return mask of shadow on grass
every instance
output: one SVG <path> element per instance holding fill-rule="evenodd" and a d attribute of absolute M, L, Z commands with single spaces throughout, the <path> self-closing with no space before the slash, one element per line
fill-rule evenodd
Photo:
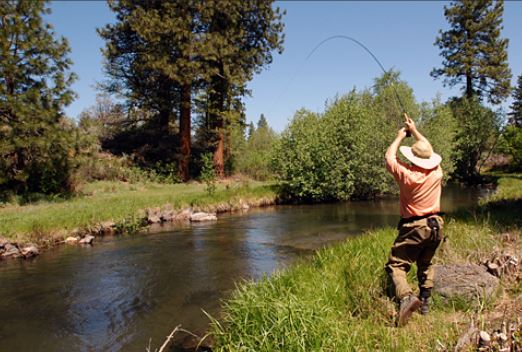
<path fill-rule="evenodd" d="M 447 214 L 447 217 L 470 223 L 474 222 L 475 223 L 479 220 L 485 221 L 497 230 L 505 231 L 515 227 L 522 228 L 522 199 L 502 199 L 504 200 L 488 201 L 485 205 L 480 205 L 472 209 L 455 211 Z"/>

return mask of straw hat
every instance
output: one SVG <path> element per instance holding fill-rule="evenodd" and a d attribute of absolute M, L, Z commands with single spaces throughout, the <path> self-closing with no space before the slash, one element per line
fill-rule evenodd
<path fill-rule="evenodd" d="M 424 169 L 430 170 L 433 169 L 439 165 L 442 159 L 441 156 L 433 152 L 431 145 L 425 141 L 421 140 L 414 143 L 411 147 L 405 146 L 401 146 L 399 149 L 402 154 L 411 162 L 415 165 Z"/>

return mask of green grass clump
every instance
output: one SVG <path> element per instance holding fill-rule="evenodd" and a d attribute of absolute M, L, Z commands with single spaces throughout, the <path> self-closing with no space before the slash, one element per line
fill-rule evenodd
<path fill-rule="evenodd" d="M 437 341 L 429 338 L 435 334 L 441 342 L 456 337 L 456 329 L 445 316 L 445 312 L 437 312 L 426 319 L 417 316 L 411 324 L 402 330 L 394 327 L 395 304 L 385 296 L 383 269 L 396 232 L 392 228 L 387 228 L 348 241 L 340 245 L 322 250 L 310 261 L 304 261 L 283 272 L 255 283 L 246 283 L 239 286 L 234 295 L 225 305 L 223 318 L 219 322 L 214 322 L 214 332 L 218 351 L 373 351 L 378 350 L 401 351 L 433 351 Z M 425 346 L 419 346 L 419 339 L 425 342 Z M 409 274 L 413 282 L 414 271 Z M 419 326 L 421 320 L 428 325 Z"/>
<path fill-rule="evenodd" d="M 491 307 L 493 302 L 480 302 L 476 305 L 453 301 L 446 301 L 436 297 L 432 312 L 426 317 L 416 314 L 407 326 L 401 329 L 394 327 L 396 306 L 386 295 L 384 266 L 397 231 L 391 228 L 383 228 L 319 251 L 311 259 L 303 260 L 285 271 L 277 273 L 256 283 L 248 282 L 240 284 L 230 299 L 224 303 L 224 311 L 219 321 L 213 320 L 213 331 L 217 351 L 429 351 L 451 349 L 463 329 L 467 329 L 471 316 Z M 500 243 L 498 232 L 508 229 L 520 232 L 517 225 L 492 210 L 497 202 L 519 202 L 522 179 L 508 180 L 500 179 L 499 193 L 483 201 L 480 208 L 467 213 L 458 214 L 448 219 L 445 228 L 447 239 L 436 258 L 437 263 L 477 262 Z M 415 283 L 415 270 L 409 273 L 409 283 Z M 511 211 L 520 213 L 521 208 L 512 205 Z"/>
<path fill-rule="evenodd" d="M 180 209 L 191 206 L 197 206 L 201 207 L 226 202 L 234 203 L 240 199 L 247 200 L 253 200 L 265 197 L 275 199 L 276 193 L 272 186 L 267 183 L 253 182 L 245 184 L 218 185 L 216 190 L 211 196 L 205 192 L 205 185 L 197 183 L 189 184 L 158 184 L 154 183 L 134 184 L 115 182 L 102 181 L 87 185 L 83 191 L 87 195 L 71 199 L 54 202 L 46 202 L 21 206 L 13 205 L 0 208 L 0 235 L 21 240 L 29 239 L 35 236 L 42 237 L 50 236 L 54 232 L 66 232 L 78 228 L 88 227 L 107 220 L 122 222 L 136 215 L 138 211 L 150 207 L 155 207 L 170 204 L 176 209 Z"/>

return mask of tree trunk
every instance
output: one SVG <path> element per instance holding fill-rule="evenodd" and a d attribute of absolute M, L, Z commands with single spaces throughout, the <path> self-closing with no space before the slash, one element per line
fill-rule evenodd
<path fill-rule="evenodd" d="M 181 158 L 179 167 L 181 176 L 183 181 L 185 182 L 189 180 L 189 166 L 191 150 L 191 84 L 183 84 L 182 87 L 181 97 L 180 118 L 180 129 L 181 151 Z"/>
<path fill-rule="evenodd" d="M 223 178 L 225 174 L 224 171 L 224 151 L 225 147 L 224 138 L 223 118 L 219 115 L 219 120 L 217 126 L 216 124 L 217 130 L 217 142 L 213 157 L 216 173 L 219 178 Z"/>
<path fill-rule="evenodd" d="M 224 153 L 225 149 L 224 122 L 225 124 L 223 113 L 225 109 L 225 104 L 227 92 L 227 88 L 226 81 L 221 77 L 216 76 L 213 80 L 213 92 L 211 95 L 212 117 L 212 121 L 216 135 L 214 154 L 213 159 L 216 173 L 219 178 L 223 178 L 225 176 L 224 167 L 224 160 L 225 162 Z"/>
<path fill-rule="evenodd" d="M 468 100 L 471 100 L 473 96 L 472 76 L 471 70 L 468 70 L 466 73 L 466 96 Z"/>

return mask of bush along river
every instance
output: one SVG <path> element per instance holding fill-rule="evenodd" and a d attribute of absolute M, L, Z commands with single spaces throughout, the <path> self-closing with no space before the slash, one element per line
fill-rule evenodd
<path fill-rule="evenodd" d="M 220 300 L 227 297 L 238 280 L 255 279 L 291 264 L 297 258 L 311 254 L 317 249 L 377 227 L 395 226 L 398 220 L 398 201 L 395 197 L 382 200 L 298 206 L 282 206 L 253 209 L 243 214 L 228 214 L 220 216 L 217 222 L 185 224 L 187 226 L 163 227 L 157 232 L 134 236 L 106 237 L 91 246 L 65 246 L 57 247 L 31 260 L 12 260 L 0 262 L 0 351 L 145 351 L 149 345 L 152 352 L 159 347 L 173 328 L 180 324 L 185 329 L 200 333 L 206 331 L 209 321 L 202 310 L 219 319 Z M 447 212 L 473 206 L 485 191 L 448 186 L 443 189 L 442 207 Z"/>

